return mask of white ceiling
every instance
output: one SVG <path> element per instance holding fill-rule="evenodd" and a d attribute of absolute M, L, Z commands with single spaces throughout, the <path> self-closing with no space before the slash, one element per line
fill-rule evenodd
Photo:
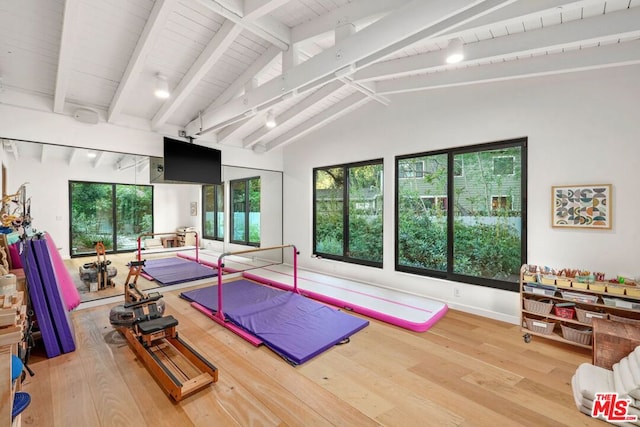
<path fill-rule="evenodd" d="M 237 147 L 271 150 L 282 147 L 371 101 L 388 105 L 398 93 L 640 63 L 640 0 L 483 0 L 69 0 L 0 0 L 0 104 L 19 105 L 31 96 L 46 100 L 52 113 L 73 115 L 78 107 L 90 108 L 111 124 L 143 127 L 166 135 L 168 129 L 183 129 L 188 136 Z M 447 65 L 443 62 L 447 44 L 453 38 L 463 39 L 467 58 L 461 64 Z M 156 72 L 166 75 L 172 95 L 163 101 L 152 95 Z M 274 112 L 279 126 L 271 130 L 263 125 L 268 110 Z"/>

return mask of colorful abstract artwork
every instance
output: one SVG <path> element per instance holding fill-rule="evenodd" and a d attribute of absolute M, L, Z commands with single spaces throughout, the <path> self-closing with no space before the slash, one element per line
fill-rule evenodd
<path fill-rule="evenodd" d="M 610 229 L 612 226 L 612 186 L 609 184 L 597 185 L 552 186 L 552 227 L 569 227 L 599 229 Z"/>

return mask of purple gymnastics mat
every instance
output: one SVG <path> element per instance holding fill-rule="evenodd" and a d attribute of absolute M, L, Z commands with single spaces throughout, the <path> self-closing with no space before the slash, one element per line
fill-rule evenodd
<path fill-rule="evenodd" d="M 204 266 L 199 263 L 176 257 L 170 258 L 146 260 L 142 271 L 147 274 L 163 286 L 181 283 L 206 278 L 216 277 L 217 273 L 214 269 Z"/>
<path fill-rule="evenodd" d="M 297 365 L 305 362 L 344 340 L 369 324 L 367 320 L 361 319 L 297 294 L 268 287 L 245 280 L 239 280 L 223 284 L 223 311 L 227 319 L 259 338 L 272 350 L 291 363 Z M 213 286 L 184 292 L 180 296 L 190 301 L 195 302 L 213 311 L 217 311 L 217 286 Z"/>
<path fill-rule="evenodd" d="M 75 339 L 71 321 L 63 298 L 60 286 L 55 274 L 49 247 L 45 238 L 32 240 L 32 244 L 35 250 L 35 255 L 45 292 L 45 296 L 51 314 L 62 352 L 65 353 L 76 351 Z"/>
<path fill-rule="evenodd" d="M 45 298 L 44 289 L 35 257 L 33 248 L 30 241 L 22 243 L 21 259 L 23 264 L 29 297 L 32 303 L 35 314 L 44 344 L 46 355 L 50 358 L 60 355 L 61 351 L 59 342 L 56 333 L 51 314 L 48 308 L 47 302 Z"/>
<path fill-rule="evenodd" d="M 35 237 L 24 242 L 21 255 L 25 269 L 28 290 L 34 309 L 45 347 L 47 357 L 51 358 L 75 350 L 75 340 L 70 319 L 62 298 L 46 240 Z"/>

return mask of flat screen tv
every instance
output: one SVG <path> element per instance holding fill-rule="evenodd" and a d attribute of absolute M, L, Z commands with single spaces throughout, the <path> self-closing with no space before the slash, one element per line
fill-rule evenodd
<path fill-rule="evenodd" d="M 164 140 L 164 179 L 169 180 L 205 184 L 222 184 L 221 150 L 211 148 L 165 137 Z"/>

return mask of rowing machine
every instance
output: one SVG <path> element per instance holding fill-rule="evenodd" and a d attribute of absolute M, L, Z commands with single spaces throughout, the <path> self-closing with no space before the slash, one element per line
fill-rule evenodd
<path fill-rule="evenodd" d="M 218 379 L 217 368 L 180 338 L 176 329 L 179 321 L 170 315 L 163 316 L 164 306 L 161 294 L 157 292 L 144 294 L 136 286 L 137 275 L 145 261 L 135 261 L 130 264 L 130 271 L 125 288 L 126 303 L 112 309 L 110 315 L 111 322 L 126 338 L 130 346 L 167 394 L 177 401 L 204 388 Z M 133 283 L 129 283 L 130 277 L 134 277 Z M 128 319 L 121 318 L 124 313 Z"/>

